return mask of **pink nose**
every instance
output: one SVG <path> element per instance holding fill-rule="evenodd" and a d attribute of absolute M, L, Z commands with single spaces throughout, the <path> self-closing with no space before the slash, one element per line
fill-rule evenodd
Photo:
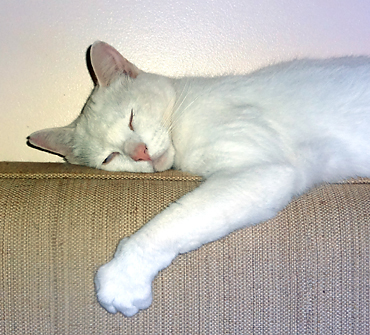
<path fill-rule="evenodd" d="M 139 143 L 135 148 L 133 151 L 134 152 L 130 155 L 133 160 L 138 161 L 151 161 L 151 159 L 149 155 L 148 150 L 145 144 L 143 143 Z"/>

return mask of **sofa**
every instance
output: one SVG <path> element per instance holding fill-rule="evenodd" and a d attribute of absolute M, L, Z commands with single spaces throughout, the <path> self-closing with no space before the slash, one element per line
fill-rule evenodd
<path fill-rule="evenodd" d="M 1 303 L 0 334 L 370 334 L 370 179 L 355 179 L 336 184 L 321 185 L 293 201 L 273 219 L 255 226 L 237 231 L 224 238 L 206 245 L 192 252 L 178 256 L 168 268 L 160 272 L 153 282 L 154 299 L 151 307 L 130 318 L 118 314 L 108 314 L 96 301 L 93 279 L 99 266 L 111 259 L 119 240 L 132 234 L 169 204 L 198 186 L 202 181 L 200 177 L 172 170 L 154 174 L 112 173 L 69 164 L 49 163 L 1 162 L 0 167 L 0 191 Z"/>

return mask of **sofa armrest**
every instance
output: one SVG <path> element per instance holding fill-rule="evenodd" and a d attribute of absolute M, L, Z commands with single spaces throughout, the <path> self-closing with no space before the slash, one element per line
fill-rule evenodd
<path fill-rule="evenodd" d="M 49 333 L 146 334 L 221 334 L 225 333 L 246 334 L 286 334 L 301 333 L 369 334 L 370 296 L 369 240 L 370 236 L 370 182 L 366 179 L 339 184 L 322 185 L 295 200 L 275 218 L 259 225 L 237 231 L 222 239 L 176 258 L 172 265 L 158 274 L 153 285 L 154 300 L 151 307 L 131 318 L 107 313 L 96 301 L 93 281 L 94 275 L 99 266 L 110 260 L 120 239 L 133 233 L 169 204 L 199 185 L 202 178 L 175 171 L 151 174 L 113 173 L 76 166 L 51 163 L 4 163 L 0 164 L 0 185 L 1 305 L 0 333 L 39 334 Z"/>

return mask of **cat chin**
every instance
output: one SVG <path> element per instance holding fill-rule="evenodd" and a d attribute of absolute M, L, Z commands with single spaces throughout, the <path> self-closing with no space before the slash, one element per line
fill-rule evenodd
<path fill-rule="evenodd" d="M 173 164 L 173 154 L 172 156 L 170 150 L 168 150 L 158 157 L 159 158 L 152 159 L 152 163 L 154 171 L 155 172 L 159 172 L 167 170 L 171 168 Z"/>

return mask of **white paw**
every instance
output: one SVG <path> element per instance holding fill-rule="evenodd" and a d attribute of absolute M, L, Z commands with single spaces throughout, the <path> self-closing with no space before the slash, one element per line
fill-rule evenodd
<path fill-rule="evenodd" d="M 97 294 L 97 298 L 99 302 L 108 312 L 113 313 L 120 312 L 126 316 L 132 316 L 142 309 L 148 308 L 151 304 L 152 300 L 151 285 L 153 275 L 147 272 L 148 268 L 144 263 L 142 258 L 136 256 L 134 252 L 127 247 L 127 239 L 120 242 L 114 257 L 110 262 L 100 267 L 95 277 L 95 285 Z"/>

